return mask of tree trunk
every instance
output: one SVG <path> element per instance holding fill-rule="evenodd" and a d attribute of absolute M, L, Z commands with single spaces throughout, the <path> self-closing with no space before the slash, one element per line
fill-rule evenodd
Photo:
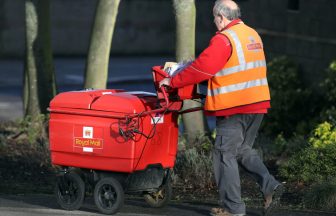
<path fill-rule="evenodd" d="M 195 33 L 196 13 L 195 4 L 194 0 L 173 0 L 176 18 L 176 57 L 177 61 L 181 61 L 194 59 L 195 55 Z M 208 134 L 208 127 L 206 119 L 202 111 L 193 112 L 184 114 L 182 116 L 184 127 L 185 134 L 189 142 L 193 142 L 200 135 Z M 200 101 L 186 100 L 184 102 L 183 109 L 187 109 L 200 106 Z"/>
<path fill-rule="evenodd" d="M 33 119 L 41 114 L 46 114 L 49 103 L 56 93 L 56 87 L 54 70 L 52 54 L 50 32 L 50 0 L 26 0 L 25 5 L 26 40 L 26 49 L 24 73 L 24 89 L 23 93 L 24 115 L 32 117 Z"/>
<path fill-rule="evenodd" d="M 85 80 L 84 88 L 94 88 L 105 89 L 107 84 L 108 72 L 108 67 L 112 38 L 119 6 L 120 0 L 99 0 L 96 10 L 95 19 L 94 24 L 92 29 L 91 38 L 87 61 L 86 65 Z"/>
<path fill-rule="evenodd" d="M 45 122 L 46 118 L 42 117 L 41 114 L 46 114 L 49 103 L 56 93 L 56 87 L 51 45 L 50 30 L 50 0 L 25 0 L 25 16 L 26 32 L 25 63 L 24 70 L 23 97 L 24 117 L 29 123 L 29 131 L 34 131 L 33 136 L 30 141 L 38 140 L 47 146 L 45 141 L 47 138 L 47 128 Z"/>

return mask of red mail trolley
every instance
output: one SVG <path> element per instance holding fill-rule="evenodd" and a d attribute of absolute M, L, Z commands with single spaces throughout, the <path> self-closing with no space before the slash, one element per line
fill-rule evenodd
<path fill-rule="evenodd" d="M 141 91 L 129 92 L 114 89 L 71 91 L 58 94 L 50 103 L 49 109 L 50 113 L 49 130 L 51 160 L 53 165 L 57 165 L 60 169 L 56 182 L 55 193 L 58 204 L 67 211 L 81 208 L 85 194 L 92 193 L 96 206 L 102 213 L 113 214 L 119 211 L 124 201 L 124 194 L 139 194 L 143 195 L 147 203 L 153 207 L 162 207 L 169 201 L 172 191 L 170 177 L 171 170 L 174 166 L 176 157 L 178 137 L 178 129 L 177 118 L 184 99 L 189 99 L 196 96 L 195 86 L 189 86 L 179 89 L 171 89 L 159 88 L 159 81 L 168 76 L 161 66 L 152 67 L 154 84 L 157 91 L 156 94 Z"/>

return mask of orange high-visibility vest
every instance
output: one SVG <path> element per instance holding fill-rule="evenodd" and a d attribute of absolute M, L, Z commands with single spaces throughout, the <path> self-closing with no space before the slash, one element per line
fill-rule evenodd
<path fill-rule="evenodd" d="M 204 108 L 209 111 L 221 110 L 270 100 L 270 96 L 266 73 L 266 62 L 262 42 L 260 37 L 256 31 L 242 23 L 240 23 L 220 32 L 228 38 L 231 43 L 232 49 L 232 54 L 228 61 L 225 65 L 223 69 L 216 73 L 208 82 L 208 86 L 207 95 Z"/>

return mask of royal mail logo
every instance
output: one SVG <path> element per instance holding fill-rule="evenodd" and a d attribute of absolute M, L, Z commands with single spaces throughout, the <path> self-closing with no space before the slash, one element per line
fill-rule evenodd
<path fill-rule="evenodd" d="M 261 44 L 259 43 L 256 43 L 252 44 L 248 44 L 247 46 L 248 50 L 261 50 L 262 48 Z"/>
<path fill-rule="evenodd" d="M 249 39 L 251 43 L 247 44 L 247 49 L 253 51 L 257 51 L 262 50 L 262 44 L 258 42 L 256 42 L 254 38 L 252 36 L 250 37 L 249 38 Z"/>
<path fill-rule="evenodd" d="M 84 147 L 99 148 L 103 148 L 103 140 L 101 139 L 95 139 L 79 138 L 75 138 L 74 141 L 74 146 L 77 147 Z"/>
<path fill-rule="evenodd" d="M 73 142 L 74 152 L 99 153 L 98 154 L 102 153 L 103 149 L 104 140 L 103 139 L 103 129 L 99 127 L 95 127 L 79 125 L 75 125 L 74 130 Z"/>
<path fill-rule="evenodd" d="M 93 127 L 83 127 L 83 138 L 93 138 Z"/>

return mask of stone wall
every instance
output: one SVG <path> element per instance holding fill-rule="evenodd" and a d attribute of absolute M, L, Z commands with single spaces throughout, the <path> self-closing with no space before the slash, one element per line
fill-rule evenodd
<path fill-rule="evenodd" d="M 252 4 L 251 1 L 245 1 L 242 10 L 245 11 L 245 20 L 257 29 L 263 38 L 265 47 L 269 58 L 279 55 L 287 55 L 299 62 L 304 72 L 304 80 L 308 83 L 315 85 L 321 80 L 324 71 L 331 61 L 336 59 L 336 29 L 334 29 L 336 16 L 335 12 L 336 6 L 336 1 L 332 0 L 321 0 L 317 1 L 313 0 L 254 0 Z M 287 4 L 291 2 L 298 1 L 298 10 L 290 10 Z"/>
<path fill-rule="evenodd" d="M 336 58 L 336 31 L 335 27 L 336 13 L 336 0 L 239 0 L 242 11 L 242 18 L 245 23 L 257 29 L 263 39 L 268 59 L 280 55 L 288 55 L 299 62 L 305 73 L 305 81 L 314 84 L 331 60 Z M 119 12 L 112 44 L 112 55 L 174 55 L 175 35 L 175 23 L 172 4 L 172 0 L 121 0 Z M 96 0 L 51 0 L 52 42 L 55 56 L 86 56 L 90 38 L 90 32 L 94 15 Z M 24 0 L 0 0 L 0 57 L 15 57 L 22 56 L 24 52 Z M 197 18 L 196 48 L 198 53 L 207 46 L 209 40 L 216 31 L 213 23 L 212 8 L 214 0 L 196 0 Z"/>

